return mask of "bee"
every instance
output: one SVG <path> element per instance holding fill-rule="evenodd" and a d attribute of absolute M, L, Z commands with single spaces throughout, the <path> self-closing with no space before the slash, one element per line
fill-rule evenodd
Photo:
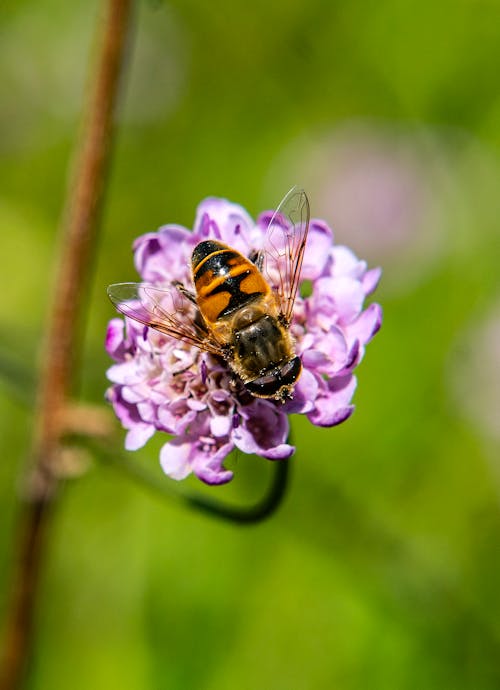
<path fill-rule="evenodd" d="M 262 248 L 249 257 L 216 239 L 205 239 L 195 246 L 191 256 L 192 292 L 179 282 L 163 288 L 143 283 L 122 283 L 110 285 L 106 291 L 119 312 L 161 333 L 181 340 L 224 360 L 249 393 L 260 398 L 274 399 L 283 403 L 292 396 L 293 388 L 301 373 L 302 365 L 300 357 L 296 355 L 290 328 L 296 296 L 298 291 L 309 226 L 310 208 L 305 191 L 292 188 L 284 198 L 270 220 Z"/>

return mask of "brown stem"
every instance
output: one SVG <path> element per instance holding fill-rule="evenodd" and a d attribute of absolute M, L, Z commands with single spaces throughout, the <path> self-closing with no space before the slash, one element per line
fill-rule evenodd
<path fill-rule="evenodd" d="M 30 649 L 35 605 L 50 513 L 58 481 L 57 463 L 64 429 L 64 414 L 73 382 L 74 360 L 78 345 L 83 299 L 93 252 L 97 238 L 98 220 L 111 150 L 113 121 L 126 50 L 128 30 L 130 25 L 132 0 L 107 0 L 98 53 L 76 164 L 67 193 L 67 202 L 60 233 L 61 242 L 52 308 L 50 313 L 38 397 L 33 455 L 28 490 L 21 508 L 16 560 L 14 564 L 13 585 L 8 605 L 3 650 L 3 665 L 0 671 L 0 690 L 20 689 Z"/>

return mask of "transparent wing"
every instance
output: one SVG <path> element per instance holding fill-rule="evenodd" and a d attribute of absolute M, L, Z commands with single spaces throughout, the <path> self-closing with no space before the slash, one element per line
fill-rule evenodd
<path fill-rule="evenodd" d="M 288 324 L 291 320 L 294 304 L 298 289 L 309 227 L 310 215 L 310 208 L 308 199 L 304 190 L 294 187 L 287 193 L 270 220 L 262 252 L 258 260 L 262 262 L 264 275 L 268 281 L 277 291 L 281 312 Z"/>
<path fill-rule="evenodd" d="M 216 342 L 211 339 L 207 330 L 197 323 L 198 313 L 195 305 L 174 286 L 167 288 L 160 288 L 144 283 L 119 283 L 110 285 L 107 289 L 108 296 L 118 311 L 124 315 L 169 336 L 182 340 L 201 349 L 216 355 L 223 356 L 223 350 Z"/>

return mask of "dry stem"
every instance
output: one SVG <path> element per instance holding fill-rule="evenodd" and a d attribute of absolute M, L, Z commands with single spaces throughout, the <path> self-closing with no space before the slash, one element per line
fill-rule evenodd
<path fill-rule="evenodd" d="M 97 236 L 98 220 L 111 150 L 113 121 L 126 50 L 132 0 L 107 0 L 101 37 L 89 95 L 87 114 L 84 124 L 74 173 L 68 189 L 67 202 L 60 233 L 60 246 L 52 308 L 50 314 L 36 412 L 36 425 L 29 488 L 21 508 L 16 559 L 14 565 L 13 586 L 8 606 L 0 684 L 1 690 L 14 690 L 21 686 L 31 643 L 34 611 L 51 507 L 57 486 L 57 465 L 64 429 L 64 420 L 73 381 L 75 354 L 78 350 L 83 299 Z"/>

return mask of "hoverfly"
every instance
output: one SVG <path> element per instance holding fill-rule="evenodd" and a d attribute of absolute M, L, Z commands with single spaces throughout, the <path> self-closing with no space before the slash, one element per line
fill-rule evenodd
<path fill-rule="evenodd" d="M 179 283 L 164 287 L 140 283 L 122 283 L 110 285 L 106 291 L 119 312 L 168 336 L 174 337 L 223 359 L 229 367 L 253 396 L 285 402 L 291 395 L 302 368 L 300 357 L 295 354 L 293 340 L 289 330 L 299 283 L 309 227 L 310 211 L 308 199 L 304 191 L 292 188 L 284 198 L 270 220 L 262 249 L 249 257 L 216 239 L 206 239 L 195 246 L 191 259 L 191 270 L 194 293 Z"/>

